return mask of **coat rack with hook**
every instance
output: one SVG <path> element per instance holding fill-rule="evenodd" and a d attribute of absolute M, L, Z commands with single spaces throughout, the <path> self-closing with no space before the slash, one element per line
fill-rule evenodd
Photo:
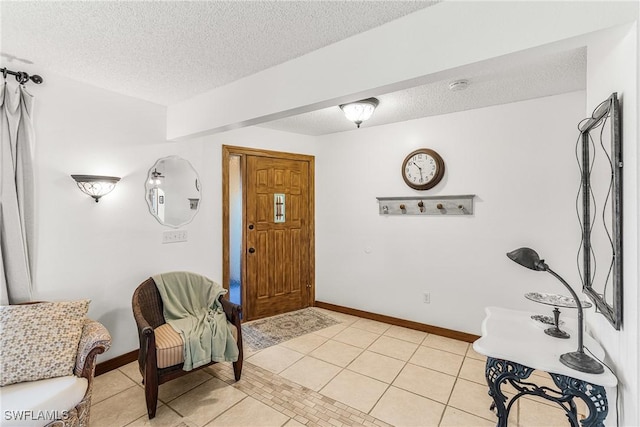
<path fill-rule="evenodd" d="M 379 214 L 384 215 L 473 215 L 473 200 L 476 195 L 464 195 L 446 196 L 431 196 L 399 197 L 378 197 L 379 207 Z"/>

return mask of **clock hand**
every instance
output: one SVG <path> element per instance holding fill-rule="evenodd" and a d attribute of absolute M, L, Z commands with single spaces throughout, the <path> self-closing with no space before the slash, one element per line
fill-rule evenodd
<path fill-rule="evenodd" d="M 417 165 L 418 164 L 414 162 L 413 164 L 419 169 L 420 173 L 421 180 L 420 182 L 424 181 L 423 180 L 423 176 L 422 169 L 421 167 Z"/>

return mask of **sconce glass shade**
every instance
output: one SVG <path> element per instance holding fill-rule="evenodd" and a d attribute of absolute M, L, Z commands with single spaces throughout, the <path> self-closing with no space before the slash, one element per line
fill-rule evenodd
<path fill-rule="evenodd" d="M 119 177 L 88 175 L 70 175 L 76 181 L 78 188 L 88 195 L 94 198 L 97 203 L 101 197 L 111 192 L 115 187 L 120 178 Z"/>
<path fill-rule="evenodd" d="M 361 123 L 369 119 L 372 115 L 375 109 L 380 104 L 377 98 L 370 98 L 350 103 L 340 105 L 347 119 L 355 123 L 359 129 Z"/>

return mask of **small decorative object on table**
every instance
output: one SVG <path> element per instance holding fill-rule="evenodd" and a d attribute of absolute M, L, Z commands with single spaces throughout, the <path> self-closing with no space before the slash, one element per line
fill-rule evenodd
<path fill-rule="evenodd" d="M 566 339 L 570 338 L 570 334 L 564 331 L 559 328 L 560 322 L 559 318 L 560 314 L 560 311 L 558 307 L 573 308 L 577 308 L 577 305 L 574 299 L 563 295 L 531 292 L 524 295 L 526 298 L 532 301 L 540 303 L 554 306 L 553 314 L 554 318 L 552 325 L 553 327 L 545 329 L 545 333 L 551 336 L 558 338 Z M 592 305 L 588 302 L 584 301 L 582 303 L 582 307 L 588 308 Z"/>

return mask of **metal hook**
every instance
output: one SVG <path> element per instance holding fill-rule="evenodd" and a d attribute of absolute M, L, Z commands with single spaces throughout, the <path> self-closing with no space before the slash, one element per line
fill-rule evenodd
<path fill-rule="evenodd" d="M 8 72 L 7 68 L 3 68 L 2 71 L 3 76 L 5 80 L 6 80 L 6 79 Z"/>

